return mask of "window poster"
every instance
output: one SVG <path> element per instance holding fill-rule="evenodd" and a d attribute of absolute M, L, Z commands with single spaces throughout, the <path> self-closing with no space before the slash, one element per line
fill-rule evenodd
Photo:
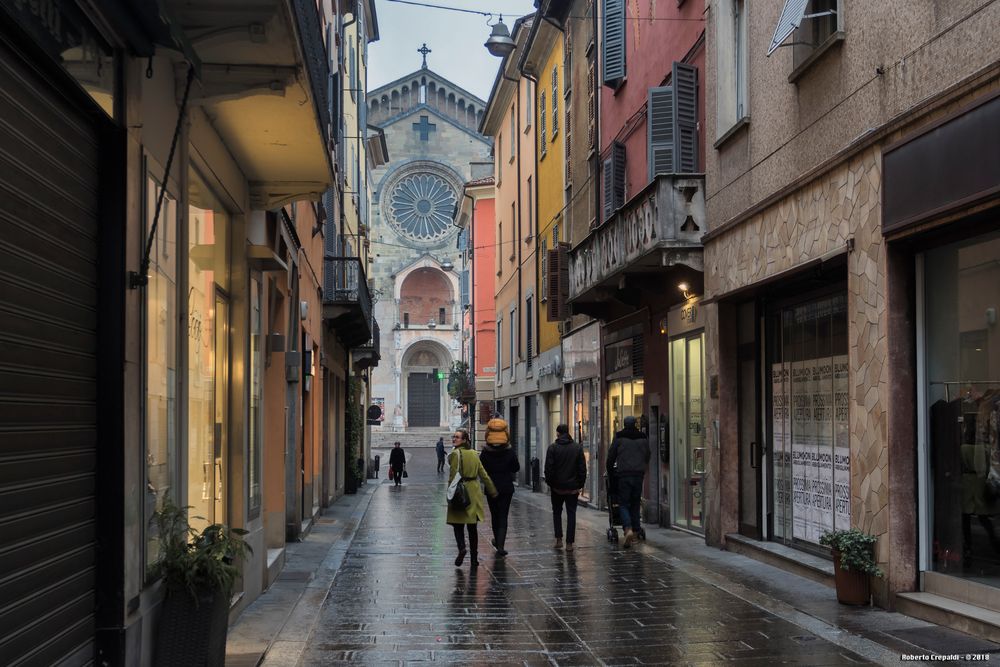
<path fill-rule="evenodd" d="M 847 354 L 832 357 L 834 380 L 834 488 L 835 524 L 838 529 L 847 529 L 850 525 L 850 448 L 849 425 L 849 363 Z"/>
<path fill-rule="evenodd" d="M 787 537 L 786 525 L 791 516 L 786 510 L 790 505 L 790 486 L 791 482 L 789 435 L 788 425 L 789 415 L 788 408 L 789 364 L 782 362 L 771 365 L 772 422 L 774 505 L 773 529 L 776 537 Z"/>

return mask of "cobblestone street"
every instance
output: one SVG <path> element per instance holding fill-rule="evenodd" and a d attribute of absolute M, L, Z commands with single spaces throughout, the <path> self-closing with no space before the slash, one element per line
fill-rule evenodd
<path fill-rule="evenodd" d="M 444 476 L 435 474 L 433 450 L 410 449 L 409 477 L 400 489 L 384 483 L 378 488 L 335 580 L 300 664 L 400 664 L 423 661 L 474 664 L 580 665 L 677 664 L 715 664 L 732 660 L 742 664 L 800 664 L 823 665 L 865 663 L 864 658 L 696 578 L 644 546 L 631 551 L 609 545 L 602 533 L 584 528 L 578 531 L 575 554 L 551 549 L 551 517 L 514 495 L 507 559 L 497 559 L 490 544 L 489 519 L 480 525 L 481 565 L 477 572 L 453 566 L 455 548 L 451 528 L 444 523 Z"/>

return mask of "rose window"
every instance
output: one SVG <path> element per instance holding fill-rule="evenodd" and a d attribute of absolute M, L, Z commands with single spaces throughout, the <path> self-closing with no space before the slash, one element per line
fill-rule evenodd
<path fill-rule="evenodd" d="M 416 241 L 428 241 L 438 239 L 451 231 L 454 208 L 457 198 L 452 186 L 438 176 L 426 173 L 419 173 L 403 177 L 394 186 L 390 194 L 389 206 L 395 226 L 402 234 Z"/>

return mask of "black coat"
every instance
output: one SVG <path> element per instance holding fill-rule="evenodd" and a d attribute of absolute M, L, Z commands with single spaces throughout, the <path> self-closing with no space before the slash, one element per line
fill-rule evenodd
<path fill-rule="evenodd" d="M 584 488 L 587 474 L 586 462 L 582 446 L 574 441 L 567 435 L 561 435 L 547 448 L 544 467 L 544 478 L 546 483 L 551 489 L 568 491 Z"/>
<path fill-rule="evenodd" d="M 405 455 L 404 451 L 400 446 L 399 448 L 393 447 L 389 456 L 389 464 L 395 469 L 401 471 L 405 466 Z"/>
<path fill-rule="evenodd" d="M 512 494 L 514 490 L 514 476 L 520 469 L 519 461 L 515 450 L 507 445 L 497 447 L 486 445 L 480 453 L 480 460 L 484 468 L 496 487 L 499 494 Z"/>
<path fill-rule="evenodd" d="M 608 474 L 640 476 L 645 474 L 651 454 L 648 439 L 642 432 L 635 428 L 627 428 L 617 432 L 609 449 L 606 462 L 606 467 Z"/>

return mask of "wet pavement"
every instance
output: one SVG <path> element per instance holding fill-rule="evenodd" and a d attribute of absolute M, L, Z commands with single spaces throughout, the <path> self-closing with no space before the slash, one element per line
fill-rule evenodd
<path fill-rule="evenodd" d="M 868 664 L 865 658 L 687 572 L 684 562 L 663 557 L 650 547 L 629 550 L 609 545 L 601 531 L 579 528 L 575 553 L 552 549 L 551 514 L 533 503 L 515 500 L 512 507 L 506 559 L 497 558 L 490 544 L 489 518 L 479 526 L 481 564 L 477 571 L 453 565 L 456 549 L 451 527 L 444 523 L 445 476 L 436 474 L 434 450 L 411 450 L 403 487 L 383 484 L 377 489 L 339 569 L 299 660 L 304 665 L 363 664 L 405 664 L 428 661 L 477 665 L 609 665 L 660 664 L 715 665 L 720 663 L 822 665 Z"/>

